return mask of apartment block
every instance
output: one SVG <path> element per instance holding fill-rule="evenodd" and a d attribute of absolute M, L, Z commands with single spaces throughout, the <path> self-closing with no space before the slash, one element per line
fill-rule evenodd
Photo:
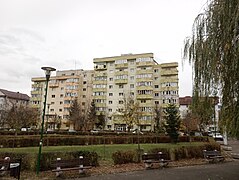
<path fill-rule="evenodd" d="M 154 59 L 153 53 L 146 53 L 142 54 L 124 54 L 120 56 L 97 58 L 93 59 L 94 65 L 93 96 L 98 114 L 104 114 L 106 117 L 106 125 L 105 129 L 112 130 L 126 130 L 126 124 L 123 120 L 122 113 L 121 113 L 124 106 L 124 98 L 133 97 L 134 101 L 139 104 L 139 108 L 142 113 L 139 119 L 140 129 L 143 131 L 154 131 L 154 119 L 155 115 L 154 110 L 156 105 L 163 108 L 169 103 L 174 103 L 178 104 L 178 69 L 177 71 L 178 64 L 177 62 L 158 64 Z"/>
<path fill-rule="evenodd" d="M 71 128 L 68 119 L 69 113 L 69 109 L 73 100 L 77 98 L 82 108 L 82 113 L 86 112 L 90 105 L 92 98 L 92 82 L 94 74 L 92 70 L 85 70 L 79 69 L 81 70 L 73 70 L 57 71 L 55 76 L 51 76 L 48 86 L 48 90 L 46 104 L 47 104 L 46 109 L 46 118 L 48 129 L 56 129 L 57 124 L 61 123 L 61 129 L 67 129 Z M 43 109 L 44 97 L 45 93 L 46 77 L 37 77 L 32 79 L 32 83 L 31 100 L 32 106 L 39 109 L 42 115 Z"/>

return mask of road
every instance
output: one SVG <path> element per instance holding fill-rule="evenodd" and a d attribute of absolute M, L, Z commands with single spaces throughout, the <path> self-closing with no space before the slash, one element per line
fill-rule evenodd
<path fill-rule="evenodd" d="M 217 180 L 221 179 L 226 180 L 238 180 L 239 178 L 239 160 L 234 160 L 236 161 L 223 163 L 215 164 L 209 164 L 203 165 L 172 168 L 159 169 L 147 170 L 130 172 L 124 173 L 112 174 L 80 178 L 82 180 Z"/>

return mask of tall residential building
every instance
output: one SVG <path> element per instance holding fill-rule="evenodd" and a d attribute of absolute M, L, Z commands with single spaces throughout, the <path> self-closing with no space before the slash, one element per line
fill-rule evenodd
<path fill-rule="evenodd" d="M 106 129 L 111 130 L 126 130 L 127 126 L 123 119 L 121 111 L 124 107 L 125 98 L 133 97 L 134 101 L 138 103 L 141 114 L 139 118 L 140 129 L 143 131 L 149 131 L 154 129 L 155 122 L 154 121 L 155 114 L 153 109 L 157 106 L 164 108 L 169 103 L 174 103 L 178 104 L 178 69 L 177 71 L 178 64 L 177 62 L 158 64 L 154 59 L 153 53 L 145 53 L 143 54 L 127 54 L 119 56 L 100 58 L 96 58 L 93 60 L 95 73 L 93 83 L 93 96 L 98 114 L 104 114 L 106 117 Z"/>
<path fill-rule="evenodd" d="M 90 105 L 92 97 L 92 80 L 94 75 L 93 70 L 85 70 L 79 69 L 81 70 L 73 70 L 57 71 L 55 76 L 51 76 L 49 81 L 48 88 L 46 114 L 46 118 L 48 129 L 55 129 L 57 125 L 61 124 L 61 129 L 67 129 L 71 128 L 68 119 L 69 113 L 69 109 L 72 102 L 75 98 L 77 98 L 82 108 L 82 112 L 86 112 Z M 38 77 L 32 78 L 32 82 L 33 82 L 32 86 L 31 97 L 32 106 L 39 109 L 42 114 L 43 110 L 43 107 L 45 91 L 46 77 Z"/>

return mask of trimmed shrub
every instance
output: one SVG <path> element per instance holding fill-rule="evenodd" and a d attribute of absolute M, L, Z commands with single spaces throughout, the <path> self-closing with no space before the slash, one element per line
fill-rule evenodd
<path fill-rule="evenodd" d="M 112 156 L 112 157 L 114 164 L 122 164 L 133 163 L 137 161 L 135 160 L 137 156 L 137 155 L 136 151 L 117 151 L 113 153 Z"/>

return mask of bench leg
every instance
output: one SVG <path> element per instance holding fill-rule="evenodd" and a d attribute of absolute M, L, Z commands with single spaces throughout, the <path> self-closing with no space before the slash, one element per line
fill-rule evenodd
<path fill-rule="evenodd" d="M 145 163 L 145 168 L 148 169 L 152 168 L 152 163 Z"/>
<path fill-rule="evenodd" d="M 56 177 L 60 177 L 62 173 L 62 171 L 57 171 L 56 173 Z M 60 170 L 61 170 L 61 167 L 58 167 L 55 169 Z"/>
<path fill-rule="evenodd" d="M 80 165 L 79 174 L 85 174 L 85 172 L 83 166 L 84 165 Z"/>
<path fill-rule="evenodd" d="M 165 167 L 168 165 L 168 162 L 160 162 L 160 167 L 164 168 Z"/>

